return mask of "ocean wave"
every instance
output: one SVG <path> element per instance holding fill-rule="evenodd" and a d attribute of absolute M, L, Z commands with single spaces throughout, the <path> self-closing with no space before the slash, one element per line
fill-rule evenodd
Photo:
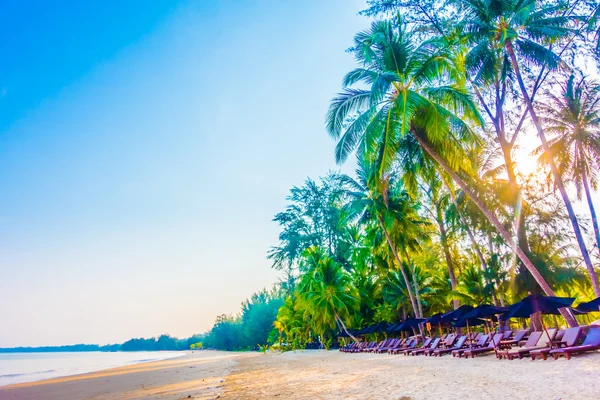
<path fill-rule="evenodd" d="M 0 379 L 3 378 L 13 378 L 23 376 L 39 374 L 56 372 L 57 371 L 53 369 L 51 370 L 38 371 L 27 373 L 22 373 L 10 374 L 0 375 Z"/>

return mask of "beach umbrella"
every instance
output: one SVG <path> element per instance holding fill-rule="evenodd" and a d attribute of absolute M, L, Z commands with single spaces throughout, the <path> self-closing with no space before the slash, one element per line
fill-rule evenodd
<path fill-rule="evenodd" d="M 362 329 L 357 332 L 358 335 L 365 335 L 375 333 L 379 333 L 385 331 L 389 326 L 389 324 L 385 322 L 381 322 L 379 323 L 373 324 L 366 327 Z"/>
<path fill-rule="evenodd" d="M 461 319 L 456 321 L 452 323 L 452 326 L 457 327 L 465 327 L 469 328 L 469 326 L 473 326 L 484 325 L 485 323 L 486 322 L 482 319 L 476 318 L 464 318 L 466 319 Z"/>
<path fill-rule="evenodd" d="M 473 309 L 469 312 L 463 315 L 462 319 L 479 318 L 491 318 L 499 314 L 503 314 L 510 310 L 508 307 L 497 307 L 490 305 L 485 304 L 478 306 Z"/>
<path fill-rule="evenodd" d="M 422 321 L 426 324 L 428 323 L 431 325 L 437 325 L 439 329 L 440 333 L 441 336 L 442 334 L 442 325 L 448 324 L 452 320 L 444 318 L 444 313 L 438 313 Z"/>
<path fill-rule="evenodd" d="M 402 322 L 403 323 L 396 324 L 388 330 L 388 332 L 393 333 L 394 333 L 402 331 L 410 331 L 414 328 L 418 327 L 419 324 L 424 322 L 425 320 L 424 319 L 414 318 L 409 318 Z"/>
<path fill-rule="evenodd" d="M 337 336 L 340 338 L 346 338 L 351 336 L 349 335 L 356 336 L 358 333 L 359 332 L 353 329 L 348 329 L 348 332 L 347 332 L 343 330 L 339 332 Z"/>
<path fill-rule="evenodd" d="M 538 294 L 533 294 L 526 297 L 519 302 L 508 307 L 509 309 L 506 314 L 506 318 L 529 318 L 530 315 L 538 313 L 559 315 L 560 313 L 559 309 L 571 306 L 575 299 L 575 298 L 558 297 L 550 296 L 545 296 Z"/>
<path fill-rule="evenodd" d="M 380 333 L 385 331 L 389 328 L 390 324 L 386 322 L 381 322 L 374 325 L 372 333 Z"/>
<path fill-rule="evenodd" d="M 575 309 L 575 310 L 583 313 L 590 312 L 596 312 L 600 311 L 600 297 L 588 302 L 580 303 Z"/>
<path fill-rule="evenodd" d="M 464 315 L 468 313 L 474 309 L 474 307 L 470 305 L 462 305 L 456 309 L 446 313 L 447 314 L 443 314 L 443 318 L 447 321 L 452 320 L 456 320 L 461 319 L 465 316 Z"/>
<path fill-rule="evenodd" d="M 443 317 L 444 313 L 438 313 L 424 320 L 425 323 L 436 324 L 443 322 Z"/>
<path fill-rule="evenodd" d="M 370 325 L 365 328 L 363 333 L 364 335 L 374 333 L 374 332 L 376 328 L 376 324 L 372 324 L 374 325 Z"/>
<path fill-rule="evenodd" d="M 492 329 L 494 329 L 493 322 L 497 322 L 497 318 L 494 316 L 506 313 L 509 309 L 506 307 L 498 307 L 491 305 L 487 304 L 483 304 L 476 307 L 469 312 L 463 315 L 463 318 L 469 319 L 473 318 L 477 318 L 492 319 Z"/>
<path fill-rule="evenodd" d="M 370 329 L 371 329 L 371 326 L 367 326 L 360 329 L 357 333 L 357 335 L 364 335 L 368 334 Z"/>
<path fill-rule="evenodd" d="M 533 314 L 549 314 L 560 315 L 560 308 L 570 307 L 576 298 L 572 298 L 549 296 L 545 296 L 538 294 L 533 294 L 526 297 L 519 302 L 508 307 L 509 309 L 506 314 L 506 318 L 529 318 Z M 544 332 L 549 336 L 542 318 L 541 321 Z"/>

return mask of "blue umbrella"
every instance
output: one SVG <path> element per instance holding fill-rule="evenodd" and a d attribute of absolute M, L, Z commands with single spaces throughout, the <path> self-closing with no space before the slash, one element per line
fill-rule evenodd
<path fill-rule="evenodd" d="M 404 321 L 389 328 L 387 332 L 394 333 L 402 331 L 410 331 L 414 328 L 418 327 L 419 324 L 424 322 L 425 320 L 424 319 L 414 318 L 409 318 Z"/>
<path fill-rule="evenodd" d="M 509 309 L 506 314 L 506 318 L 529 318 L 530 315 L 537 313 L 559 315 L 560 313 L 559 309 L 572 306 L 571 305 L 576 298 L 568 298 L 549 296 L 545 296 L 538 294 L 533 294 L 526 297 L 519 302 L 508 307 Z"/>
<path fill-rule="evenodd" d="M 484 325 L 485 321 L 481 319 L 477 318 L 465 318 L 456 321 L 451 324 L 455 327 L 467 327 L 471 326 Z"/>
<path fill-rule="evenodd" d="M 588 302 L 580 303 L 576 308 L 576 310 L 584 313 L 589 312 L 596 312 L 600 311 L 600 297 Z"/>
<path fill-rule="evenodd" d="M 538 294 L 533 294 L 526 297 L 519 302 L 509 306 L 509 310 L 506 314 L 506 319 L 517 317 L 518 318 L 528 318 L 533 314 L 552 314 L 556 315 L 560 314 L 560 308 L 570 307 L 576 298 L 570 298 L 549 296 L 545 296 Z M 549 336 L 542 319 L 541 318 L 542 327 L 545 332 Z"/>
<path fill-rule="evenodd" d="M 348 332 L 344 331 L 343 330 L 339 332 L 337 336 L 341 338 L 351 337 L 350 336 L 350 335 L 355 336 L 358 334 L 358 331 L 353 329 L 348 329 Z"/>
<path fill-rule="evenodd" d="M 462 318 L 489 318 L 499 314 L 504 314 L 510 309 L 506 307 L 496 307 L 488 304 L 484 304 L 475 308 L 468 313 L 464 314 Z"/>
<path fill-rule="evenodd" d="M 465 316 L 464 315 L 470 312 L 474 309 L 474 307 L 469 305 L 462 305 L 456 309 L 449 312 L 443 315 L 443 318 L 448 321 L 451 320 L 456 320 L 461 319 Z"/>
<path fill-rule="evenodd" d="M 444 317 L 445 313 L 438 313 L 422 321 L 426 324 L 428 323 L 431 325 L 436 325 L 438 326 L 440 331 L 440 336 L 442 333 L 442 325 L 444 325 L 449 324 L 452 320 Z"/>

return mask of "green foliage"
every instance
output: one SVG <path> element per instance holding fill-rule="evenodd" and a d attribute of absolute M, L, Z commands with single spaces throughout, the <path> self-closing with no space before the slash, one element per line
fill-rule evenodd
<path fill-rule="evenodd" d="M 597 51 L 598 7 L 590 1 L 432 0 L 370 0 L 364 14 L 375 18 L 369 29 L 356 34 L 350 51 L 358 65 L 342 79 L 342 89 L 332 100 L 324 122 L 329 135 L 338 142 L 333 155 L 338 164 L 356 156 L 358 168 L 354 176 L 331 173 L 319 180 L 308 179 L 303 186 L 292 188 L 287 209 L 274 218 L 281 228 L 280 241 L 269 254 L 277 269 L 285 269 L 287 286 L 274 326 L 279 334 L 277 348 L 296 348 L 317 340 L 327 347 L 339 332 L 381 321 L 395 322 L 410 315 L 428 315 L 450 309 L 452 305 L 490 303 L 503 305 L 532 292 L 540 292 L 543 280 L 557 293 L 590 297 L 590 287 L 569 229 L 570 221 L 552 184 L 545 179 L 543 167 L 529 176 L 521 173 L 515 150 L 529 123 L 524 108 L 526 93 L 540 113 L 553 149 L 542 157 L 555 158 L 565 181 L 574 184 L 578 191 L 596 189 L 600 159 L 598 147 L 599 102 L 597 85 L 569 79 L 558 96 L 554 82 L 563 75 L 560 69 L 583 48 L 587 57 Z M 517 260 L 511 239 L 515 235 L 524 255 Z M 519 71 L 510 59 L 514 54 L 522 65 Z"/>
<path fill-rule="evenodd" d="M 268 345 L 269 339 L 273 340 L 271 333 L 274 327 L 274 323 L 277 313 L 283 302 L 278 289 L 274 289 L 270 291 L 264 290 L 256 293 L 242 303 L 242 308 L 239 316 L 232 316 L 224 315 L 218 316 L 212 329 L 205 335 L 203 343 L 205 348 L 233 351 L 261 348 Z"/>

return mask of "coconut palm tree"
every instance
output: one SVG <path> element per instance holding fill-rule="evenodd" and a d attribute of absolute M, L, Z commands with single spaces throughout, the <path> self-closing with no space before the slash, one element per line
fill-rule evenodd
<path fill-rule="evenodd" d="M 407 272 L 405 268 L 402 256 L 409 246 L 414 245 L 411 241 L 417 234 L 421 220 L 417 213 L 416 206 L 406 191 L 402 190 L 395 182 L 388 177 L 386 181 L 379 181 L 375 172 L 376 166 L 370 164 L 363 158 L 356 173 L 357 179 L 346 175 L 341 178 L 347 188 L 348 203 L 344 207 L 349 217 L 358 219 L 360 224 L 373 224 L 379 227 L 394 257 L 397 267 L 403 276 L 413 311 L 415 316 L 419 316 L 417 300 L 413 292 Z M 402 233 L 401 237 L 393 234 L 394 230 Z M 403 249 L 399 252 L 397 246 Z"/>
<path fill-rule="evenodd" d="M 305 271 L 298 284 L 298 295 L 310 315 L 315 326 L 323 341 L 328 330 L 334 330 L 338 325 L 343 329 L 347 329 L 344 320 L 348 320 L 352 312 L 358 304 L 355 288 L 351 285 L 351 277 L 342 269 L 341 265 L 328 256 L 325 250 L 319 247 L 313 246 L 304 251 L 301 269 Z"/>
<path fill-rule="evenodd" d="M 345 90 L 332 100 L 326 119 L 326 126 L 331 136 L 339 141 L 336 147 L 336 160 L 341 163 L 356 149 L 361 156 L 379 159 L 380 176 L 389 170 L 397 155 L 400 138 L 411 134 L 427 154 L 436 161 L 439 165 L 477 206 L 530 271 L 546 294 L 553 295 L 553 291 L 524 252 L 516 244 L 512 236 L 460 175 L 468 172 L 467 155 L 463 146 L 476 143 L 477 138 L 465 121 L 471 121 L 481 124 L 481 117 L 466 90 L 458 84 L 460 73 L 440 42 L 431 39 L 416 46 L 401 22 L 380 21 L 373 23 L 370 30 L 356 34 L 353 52 L 357 60 L 363 66 L 348 73 L 344 80 Z M 367 89 L 353 87 L 360 82 L 367 85 Z M 576 325 L 575 319 L 567 315 L 570 324 Z"/>
<path fill-rule="evenodd" d="M 534 108 L 532 98 L 526 86 L 521 70 L 521 63 L 552 69 L 558 68 L 562 61 L 548 46 L 551 42 L 563 39 L 572 32 L 568 25 L 572 19 L 558 13 L 562 10 L 563 4 L 545 5 L 536 0 L 462 0 L 465 10 L 467 23 L 464 29 L 468 32 L 468 40 L 475 45 L 500 49 L 507 57 L 529 114 L 534 124 L 545 152 L 550 149 L 541 121 Z M 548 162 L 556 185 L 564 202 L 593 287 L 596 295 L 600 297 L 600 284 L 594 269 L 576 216 L 569 198 L 560 172 L 553 158 L 549 158 Z"/>
<path fill-rule="evenodd" d="M 565 179 L 573 182 L 577 190 L 578 200 L 584 191 L 590 212 L 597 245 L 600 252 L 600 233 L 591 193 L 591 188 L 597 190 L 600 164 L 600 85 L 593 82 L 586 82 L 583 77 L 576 82 L 574 75 L 571 75 L 565 85 L 561 85 L 562 90 L 559 96 L 549 91 L 546 95 L 548 101 L 539 105 L 541 120 L 545 124 L 545 131 L 555 136 L 548 141 L 548 153 L 541 147 L 536 150 L 536 154 L 544 153 L 540 159 L 543 163 L 548 163 L 550 159 L 556 160 L 559 171 Z"/>

